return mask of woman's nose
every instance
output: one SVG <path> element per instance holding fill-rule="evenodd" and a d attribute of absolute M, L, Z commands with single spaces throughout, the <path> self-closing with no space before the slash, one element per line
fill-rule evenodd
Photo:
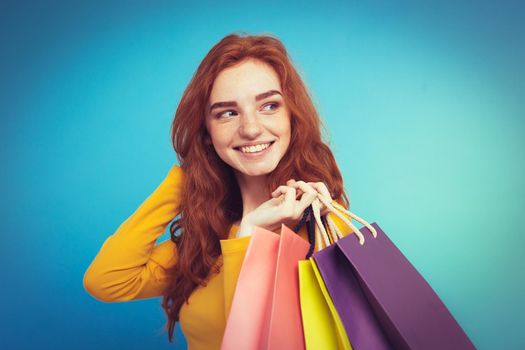
<path fill-rule="evenodd" d="M 244 115 L 240 117 L 240 124 L 239 131 L 242 136 L 248 138 L 255 138 L 259 136 L 262 132 L 262 126 L 259 121 L 257 116 L 253 114 L 248 115 Z"/>

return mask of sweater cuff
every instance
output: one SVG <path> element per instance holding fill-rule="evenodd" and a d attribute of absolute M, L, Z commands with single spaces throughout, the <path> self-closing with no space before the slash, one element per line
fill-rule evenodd
<path fill-rule="evenodd" d="M 239 252 L 244 252 L 246 251 L 250 241 L 251 236 L 245 236 L 243 237 L 224 240 L 220 240 L 221 248 L 221 250 L 223 254 L 227 254 Z"/>

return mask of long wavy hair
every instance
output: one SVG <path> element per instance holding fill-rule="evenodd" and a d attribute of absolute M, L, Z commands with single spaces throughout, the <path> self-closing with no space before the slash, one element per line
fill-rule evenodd
<path fill-rule="evenodd" d="M 170 226 L 171 238 L 176 245 L 177 264 L 168 270 L 170 281 L 163 295 L 162 306 L 167 316 L 168 339 L 172 343 L 175 324 L 179 321 L 179 313 L 182 306 L 199 285 L 205 286 L 212 275 L 220 271 L 220 240 L 227 239 L 232 223 L 242 218 L 242 201 L 239 187 L 231 167 L 218 156 L 213 147 L 205 142 L 207 134 L 205 118 L 208 101 L 215 79 L 222 70 L 235 65 L 246 59 L 257 59 L 270 65 L 279 76 L 284 100 L 291 113 L 291 140 L 287 151 L 274 171 L 267 175 L 267 191 L 269 200 L 271 192 L 291 178 L 308 182 L 324 182 L 335 200 L 347 208 L 350 202 L 344 191 L 342 177 L 330 148 L 323 142 L 321 132 L 322 123 L 306 87 L 293 65 L 284 45 L 274 35 L 260 35 L 230 34 L 218 42 L 203 59 L 184 92 L 175 114 L 171 129 L 171 139 L 183 173 L 181 195 L 177 218 Z"/>

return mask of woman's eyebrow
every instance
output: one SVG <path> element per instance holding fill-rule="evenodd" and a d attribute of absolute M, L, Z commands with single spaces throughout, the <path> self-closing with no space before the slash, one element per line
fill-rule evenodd
<path fill-rule="evenodd" d="M 219 102 L 213 103 L 209 109 L 210 113 L 213 109 L 217 108 L 226 107 L 236 107 L 237 103 L 234 101 L 222 101 L 224 102 Z M 255 96 L 255 100 L 258 101 L 262 100 L 268 97 L 273 95 L 278 94 L 282 96 L 281 92 L 277 90 L 270 90 L 263 93 L 259 94 Z"/>
<path fill-rule="evenodd" d="M 269 90 L 269 91 L 256 95 L 255 100 L 258 101 L 259 101 L 273 95 L 278 94 L 282 96 L 281 92 L 277 90 Z"/>

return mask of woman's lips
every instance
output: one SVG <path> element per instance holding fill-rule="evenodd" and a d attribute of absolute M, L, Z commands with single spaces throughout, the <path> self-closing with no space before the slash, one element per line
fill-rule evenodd
<path fill-rule="evenodd" d="M 264 156 L 272 147 L 275 142 L 276 141 L 272 141 L 268 147 L 260 151 L 256 152 L 246 153 L 241 151 L 240 148 L 236 148 L 236 150 L 242 154 L 242 156 L 243 156 L 249 159 L 258 158 Z"/>

